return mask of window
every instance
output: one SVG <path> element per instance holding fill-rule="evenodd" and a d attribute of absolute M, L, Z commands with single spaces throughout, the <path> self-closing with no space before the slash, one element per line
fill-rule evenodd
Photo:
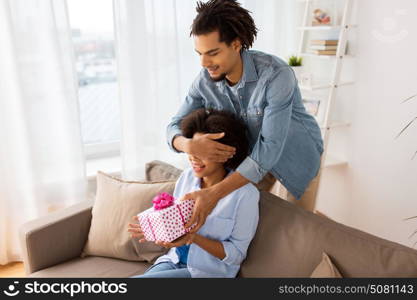
<path fill-rule="evenodd" d="M 78 77 L 78 90 L 82 136 L 87 159 L 120 155 L 120 114 L 118 94 L 117 75 L 115 53 L 113 23 L 113 11 L 112 0 L 67 0 L 70 22 L 75 53 L 76 70 Z"/>

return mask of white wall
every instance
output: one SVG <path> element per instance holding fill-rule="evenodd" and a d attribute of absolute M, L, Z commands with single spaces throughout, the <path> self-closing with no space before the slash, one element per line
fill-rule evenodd
<path fill-rule="evenodd" d="M 417 93 L 417 20 L 415 16 L 417 12 L 417 1 L 413 0 L 392 1 L 386 0 L 360 0 L 356 11 L 359 28 L 357 29 L 357 57 L 355 61 L 356 85 L 348 90 L 340 90 L 344 101 L 348 101 L 353 107 L 351 118 L 352 125 L 348 131 L 347 153 L 350 166 L 329 168 L 324 171 L 322 185 L 318 196 L 317 209 L 323 212 L 337 221 L 411 247 L 417 240 L 417 235 L 411 239 L 407 238 L 417 227 L 417 219 L 403 222 L 404 218 L 417 215 L 417 158 L 411 159 L 417 148 L 417 122 L 397 139 L 393 139 L 413 117 L 417 116 L 417 98 L 401 105 L 402 100 Z M 348 104 L 338 105 L 339 110 Z"/>

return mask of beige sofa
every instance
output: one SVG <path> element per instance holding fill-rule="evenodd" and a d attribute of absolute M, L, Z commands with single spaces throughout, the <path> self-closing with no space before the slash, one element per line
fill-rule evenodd
<path fill-rule="evenodd" d="M 248 255 L 241 268 L 239 277 L 309 277 L 321 260 L 323 252 L 327 253 L 343 277 L 417 277 L 417 251 L 413 249 L 379 238 L 367 233 L 357 230 L 304 210 L 270 193 L 262 191 L 260 202 L 260 222 L 255 236 L 248 250 Z M 91 219 L 92 201 L 87 201 L 30 222 L 21 227 L 21 243 L 24 256 L 25 273 L 30 277 L 127 277 L 142 273 L 151 265 L 143 262 L 135 262 L 103 257 L 80 257 L 88 236 Z"/>

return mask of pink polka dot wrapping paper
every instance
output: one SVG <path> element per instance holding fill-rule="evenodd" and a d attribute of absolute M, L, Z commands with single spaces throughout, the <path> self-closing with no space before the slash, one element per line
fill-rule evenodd
<path fill-rule="evenodd" d="M 184 226 L 191 217 L 194 204 L 194 200 L 186 200 L 182 201 L 175 201 L 173 205 L 160 210 L 155 210 L 153 207 L 144 211 L 138 215 L 139 223 L 144 234 L 145 239 L 148 241 L 158 241 L 171 242 L 185 234 L 189 231 Z"/>

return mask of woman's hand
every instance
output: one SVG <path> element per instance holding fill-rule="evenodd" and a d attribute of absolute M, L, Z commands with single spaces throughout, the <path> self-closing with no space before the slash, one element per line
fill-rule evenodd
<path fill-rule="evenodd" d="M 191 139 L 188 140 L 187 153 L 195 156 L 202 160 L 224 163 L 229 159 L 235 154 L 236 148 L 220 143 L 214 140 L 221 139 L 224 135 L 224 133 L 217 133 L 215 134 L 206 134 L 195 136 Z"/>
<path fill-rule="evenodd" d="M 141 243 L 146 241 L 146 238 L 145 240 L 143 232 L 141 229 L 140 225 L 138 224 L 129 223 L 128 226 L 128 232 L 130 232 L 132 238 L 140 238 L 137 240 Z M 133 215 L 132 220 L 137 222 L 138 221 L 138 217 Z"/>
<path fill-rule="evenodd" d="M 180 200 L 187 200 L 191 199 L 195 200 L 194 208 L 193 209 L 193 213 L 190 219 L 185 226 L 186 228 L 190 228 L 193 224 L 197 224 L 190 231 L 190 233 L 195 233 L 203 226 L 205 222 L 207 217 L 211 212 L 217 204 L 221 197 L 217 196 L 217 193 L 213 192 L 212 188 L 206 188 L 208 189 L 199 190 L 189 193 L 183 196 Z"/>
<path fill-rule="evenodd" d="M 189 233 L 186 234 L 171 242 L 155 241 L 155 244 L 169 249 L 175 247 L 179 247 L 183 245 L 189 245 L 194 242 L 193 241 L 195 237 L 195 234 Z"/>

